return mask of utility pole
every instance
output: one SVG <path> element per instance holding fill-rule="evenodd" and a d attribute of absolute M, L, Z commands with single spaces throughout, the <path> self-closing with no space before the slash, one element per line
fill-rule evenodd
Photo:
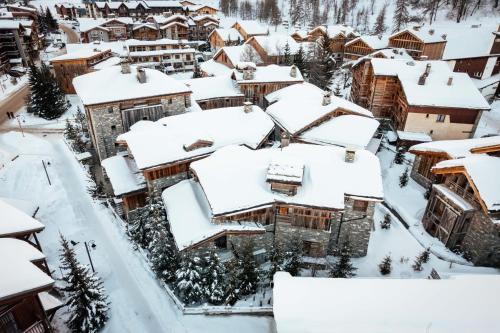
<path fill-rule="evenodd" d="M 16 118 L 18 122 L 19 127 L 21 131 L 23 137 L 25 137 L 24 132 L 24 131 L 21 124 L 19 115 L 17 115 Z"/>
<path fill-rule="evenodd" d="M 86 241 L 84 242 L 87 254 L 90 262 L 91 268 L 93 273 L 95 273 L 95 271 L 93 263 L 91 258 L 90 253 L 87 242 Z"/>

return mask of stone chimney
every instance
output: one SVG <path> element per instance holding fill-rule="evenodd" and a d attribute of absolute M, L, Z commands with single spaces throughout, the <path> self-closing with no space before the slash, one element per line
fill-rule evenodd
<path fill-rule="evenodd" d="M 346 147 L 345 154 L 345 162 L 348 163 L 353 163 L 355 158 L 355 149 L 351 147 Z"/>
<path fill-rule="evenodd" d="M 121 62 L 121 73 L 124 74 L 129 74 L 131 73 L 130 62 L 128 59 L 122 59 Z"/>
<path fill-rule="evenodd" d="M 254 78 L 254 71 L 255 70 L 246 68 L 246 69 L 243 70 L 243 80 L 253 80 Z"/>
<path fill-rule="evenodd" d="M 443 40 L 446 40 L 447 38 L 447 34 L 444 34 L 441 36 Z"/>
<path fill-rule="evenodd" d="M 426 80 L 427 76 L 425 73 L 423 74 L 419 77 L 418 84 L 419 85 L 425 85 Z"/>
<path fill-rule="evenodd" d="M 425 74 L 427 77 L 430 73 L 431 67 L 431 63 L 427 63 L 426 65 Z"/>
<path fill-rule="evenodd" d="M 145 68 L 138 67 L 137 70 L 137 79 L 141 84 L 146 83 L 146 73 L 144 69 Z"/>
<path fill-rule="evenodd" d="M 448 79 L 447 84 L 449 86 L 451 86 L 453 82 L 453 78 L 451 75 Z"/>
<path fill-rule="evenodd" d="M 288 146 L 290 142 L 290 138 L 289 135 L 285 132 L 284 131 L 281 135 L 281 148 L 284 148 Z"/>
<path fill-rule="evenodd" d="M 243 108 L 245 113 L 249 113 L 253 111 L 253 104 L 251 102 L 247 101 L 245 103 L 244 101 L 244 106 Z"/>
<path fill-rule="evenodd" d="M 330 91 L 326 91 L 323 95 L 322 105 L 325 106 L 331 103 L 331 93 Z"/>
<path fill-rule="evenodd" d="M 434 35 L 435 30 L 433 29 L 431 29 L 428 31 L 429 35 Z"/>
<path fill-rule="evenodd" d="M 297 76 L 297 68 L 294 63 L 291 67 L 290 72 L 290 76 L 294 78 L 298 77 Z"/>

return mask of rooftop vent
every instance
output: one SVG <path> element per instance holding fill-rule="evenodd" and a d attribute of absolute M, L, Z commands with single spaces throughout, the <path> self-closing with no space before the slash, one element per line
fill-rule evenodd
<path fill-rule="evenodd" d="M 205 138 L 203 139 L 197 139 L 191 142 L 184 144 L 183 147 L 184 150 L 190 152 L 188 151 L 193 151 L 193 150 L 202 148 L 206 147 L 210 147 L 213 145 L 213 141 L 214 140 Z"/>
<path fill-rule="evenodd" d="M 448 79 L 447 84 L 449 86 L 451 86 L 453 82 L 453 78 L 451 75 Z"/>
<path fill-rule="evenodd" d="M 270 162 L 267 172 L 266 181 L 271 184 L 271 190 L 291 196 L 296 194 L 299 186 L 302 185 L 304 169 L 304 164 L 301 162 L 291 157 L 279 156 L 280 157 Z"/>
<path fill-rule="evenodd" d="M 435 31 L 434 29 L 431 29 L 428 31 L 429 35 L 434 35 Z"/>
<path fill-rule="evenodd" d="M 348 163 L 353 163 L 355 159 L 355 155 L 356 151 L 353 147 L 346 147 L 345 152 L 345 162 Z"/>
<path fill-rule="evenodd" d="M 409 66 L 415 66 L 415 62 L 413 61 L 408 61 L 406 64 Z"/>
<path fill-rule="evenodd" d="M 290 72 L 290 76 L 294 78 L 298 77 L 297 76 L 297 68 L 295 64 L 294 63 L 291 67 Z"/>
<path fill-rule="evenodd" d="M 432 67 L 431 63 L 427 63 L 426 66 L 425 73 L 428 77 L 429 73 L 430 75 L 431 65 Z"/>
<path fill-rule="evenodd" d="M 253 104 L 251 102 L 247 101 L 245 103 L 244 101 L 244 106 L 243 108 L 245 113 L 251 113 L 253 110 Z"/>
<path fill-rule="evenodd" d="M 425 85 L 426 80 L 427 76 L 425 73 L 421 75 L 418 80 L 418 85 Z"/>
<path fill-rule="evenodd" d="M 441 39 L 446 40 L 447 38 L 447 34 L 444 34 L 440 36 L 443 38 Z"/>
<path fill-rule="evenodd" d="M 146 83 L 147 79 L 146 76 L 146 72 L 144 68 L 138 67 L 137 70 L 137 79 L 141 84 Z"/>
<path fill-rule="evenodd" d="M 120 64 L 121 66 L 121 73 L 124 74 L 130 74 L 131 72 L 130 65 L 130 61 L 127 59 L 122 59 Z"/>
<path fill-rule="evenodd" d="M 288 146 L 290 142 L 290 138 L 288 134 L 289 133 L 283 132 L 281 135 L 281 148 L 284 148 Z"/>
<path fill-rule="evenodd" d="M 331 102 L 331 92 L 327 91 L 323 94 L 323 96 L 322 105 L 325 106 L 330 104 Z"/>

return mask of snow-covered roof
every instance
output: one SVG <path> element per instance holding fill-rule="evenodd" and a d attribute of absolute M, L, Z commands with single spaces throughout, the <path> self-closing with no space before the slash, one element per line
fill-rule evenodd
<path fill-rule="evenodd" d="M 344 195 L 363 197 L 369 200 L 381 200 L 383 196 L 379 159 L 373 154 L 365 150 L 356 151 L 355 160 L 351 163 L 345 161 L 345 148 L 333 146 L 325 146 L 305 144 L 292 144 L 284 148 L 273 148 L 254 150 L 240 146 L 229 146 L 220 149 L 207 158 L 191 163 L 191 168 L 196 174 L 206 196 L 214 216 L 230 214 L 271 205 L 276 202 L 281 202 L 303 206 L 317 207 L 323 209 L 344 209 Z M 272 191 L 266 181 L 266 177 L 270 162 L 283 159 L 283 158 L 304 161 L 304 172 L 302 185 L 298 189 L 296 195 L 290 196 Z"/>
<path fill-rule="evenodd" d="M 285 47 L 287 43 L 290 49 L 290 53 L 294 54 L 298 52 L 300 47 L 300 44 L 287 34 L 283 34 L 275 33 L 275 34 L 264 36 L 254 36 L 249 39 L 246 43 L 247 44 L 253 39 L 265 50 L 268 56 L 274 56 L 283 55 Z"/>
<path fill-rule="evenodd" d="M 445 153 L 451 158 L 461 158 L 473 154 L 475 149 L 485 148 L 495 146 L 500 146 L 500 136 L 494 136 L 490 137 L 457 140 L 444 140 L 436 141 L 414 145 L 409 149 L 413 153 L 424 153 L 428 152 L 437 153 Z"/>
<path fill-rule="evenodd" d="M 228 58 L 234 67 L 238 63 L 244 60 L 245 52 L 245 48 L 249 48 L 253 54 L 255 63 L 259 64 L 263 62 L 258 54 L 252 46 L 247 44 L 242 45 L 234 46 L 226 46 L 221 48 L 214 54 L 213 59 L 214 59 L 221 53 L 225 53 Z"/>
<path fill-rule="evenodd" d="M 389 43 L 389 38 L 386 36 L 380 36 L 365 35 L 358 37 L 345 44 L 346 47 L 360 40 L 367 44 L 368 46 L 374 50 L 378 50 L 387 48 Z"/>
<path fill-rule="evenodd" d="M 359 36 L 359 32 L 358 34 L 353 27 L 345 25 L 329 25 L 325 27 L 326 26 L 322 25 L 316 27 L 309 32 L 309 34 L 313 33 L 314 31 L 319 29 L 320 30 L 327 33 L 330 38 L 336 37 L 337 35 L 341 34 L 345 36 L 347 36 L 352 33 Z"/>
<path fill-rule="evenodd" d="M 463 167 L 473 182 L 478 191 L 480 196 L 488 211 L 500 211 L 500 177 L 498 177 L 500 166 L 500 158 L 491 156 L 484 154 L 474 154 L 467 157 L 443 161 L 436 164 L 432 169 L 433 170 L 457 167 Z"/>
<path fill-rule="evenodd" d="M 241 27 L 247 34 L 252 35 L 266 35 L 270 32 L 267 26 L 263 25 L 257 21 L 253 20 L 239 20 L 234 24 L 238 23 Z M 231 26 L 234 27 L 235 25 Z"/>
<path fill-rule="evenodd" d="M 118 41 L 108 42 L 96 41 L 91 43 L 70 43 L 66 44 L 66 50 L 67 54 L 69 54 L 86 50 L 89 52 L 96 48 L 103 50 L 110 49 L 114 53 L 120 56 L 126 56 L 128 52 L 127 45 L 125 41 Z"/>
<path fill-rule="evenodd" d="M 185 93 L 191 92 L 184 84 L 168 76 L 160 71 L 148 68 L 144 68 L 146 79 L 146 83 L 140 83 L 137 77 L 137 66 L 131 66 L 131 72 L 127 74 L 121 73 L 121 66 L 114 66 L 79 76 L 73 79 L 73 84 L 78 95 L 84 104 L 88 105 L 142 98 L 146 97 Z"/>
<path fill-rule="evenodd" d="M 369 144 L 379 125 L 379 123 L 376 119 L 355 115 L 342 115 L 337 117 L 329 119 L 319 125 L 304 132 L 300 135 L 300 139 L 307 142 L 319 144 L 337 145 L 350 148 L 366 149 Z"/>
<path fill-rule="evenodd" d="M 107 22 L 107 19 L 103 18 L 78 18 L 76 19 L 79 25 L 79 31 L 84 32 L 86 32 Z"/>
<path fill-rule="evenodd" d="M 201 70 L 207 74 L 208 76 L 212 76 L 229 75 L 232 71 L 230 68 L 225 65 L 218 62 L 212 59 L 206 61 L 199 64 Z"/>
<path fill-rule="evenodd" d="M 138 57 L 159 56 L 169 54 L 180 54 L 195 53 L 196 51 L 195 49 L 191 48 L 183 48 L 181 49 L 175 49 L 157 50 L 141 51 L 137 51 L 129 52 L 129 54 L 128 54 L 130 58 Z"/>
<path fill-rule="evenodd" d="M 102 160 L 102 165 L 106 171 L 106 173 L 110 180 L 115 196 L 120 196 L 124 194 L 145 190 L 146 186 L 145 178 L 142 173 L 137 167 L 134 160 L 129 156 L 122 154 L 118 154 L 118 155 Z"/>
<path fill-rule="evenodd" d="M 415 132 L 403 131 L 397 130 L 397 134 L 400 140 L 411 141 L 424 142 L 428 142 L 432 141 L 432 140 L 431 136 L 426 133 L 419 132 Z"/>
<path fill-rule="evenodd" d="M 191 179 L 185 180 L 164 190 L 162 195 L 168 218 L 171 232 L 174 237 L 177 246 L 180 251 L 197 244 L 216 235 L 221 235 L 226 232 L 237 232 L 264 233 L 265 229 L 260 225 L 253 222 L 213 223 L 210 208 L 201 188 L 199 183 Z"/>
<path fill-rule="evenodd" d="M 455 73 L 451 71 L 448 65 L 445 61 L 409 61 L 401 59 L 392 59 L 374 58 L 370 61 L 373 67 L 374 75 L 397 76 L 400 81 L 408 103 L 411 106 L 427 106 L 457 108 L 489 110 L 490 106 L 466 73 Z M 418 84 L 420 76 L 424 74 L 427 64 L 431 65 L 430 72 L 423 85 Z M 453 82 L 448 86 L 448 82 L 451 76 Z"/>
<path fill-rule="evenodd" d="M 215 98 L 243 96 L 243 95 L 229 75 L 223 75 L 225 76 L 206 77 L 187 80 L 185 82 L 188 87 L 192 90 L 193 98 L 197 101 L 206 100 Z"/>
<path fill-rule="evenodd" d="M 107 68 L 112 66 L 119 65 L 121 61 L 121 58 L 114 56 L 112 57 L 105 59 L 107 60 L 101 61 L 93 66 L 94 71 L 95 70 L 99 70 Z"/>
<path fill-rule="evenodd" d="M 3 29 L 9 29 L 9 30 L 13 29 L 17 29 L 21 26 L 20 22 L 12 20 L 2 20 L 4 19 L 0 20 L 0 30 Z"/>
<path fill-rule="evenodd" d="M 295 78 L 291 76 L 291 66 L 280 66 L 272 64 L 273 65 L 262 66 L 256 67 L 256 70 L 254 72 L 254 77 L 251 79 L 243 79 L 243 73 L 235 69 L 233 72 L 238 84 L 253 83 L 260 83 L 283 82 L 295 82 L 299 83 L 303 82 L 303 78 L 298 67 L 297 69 Z"/>
<path fill-rule="evenodd" d="M 267 172 L 266 177 L 266 181 L 271 182 L 281 182 L 295 184 L 302 184 L 304 171 L 304 162 L 294 157 L 283 155 L 278 155 L 275 159 L 270 162 Z"/>
<path fill-rule="evenodd" d="M 498 24 L 485 24 L 470 26 L 463 24 L 457 24 L 455 25 L 449 25 L 445 27 L 440 27 L 439 31 L 447 35 L 446 39 L 447 41 L 442 58 L 445 60 L 454 59 L 459 59 L 481 57 L 489 55 L 495 39 L 493 32 L 498 30 Z"/>
<path fill-rule="evenodd" d="M 51 62 L 56 61 L 72 60 L 79 59 L 85 59 L 94 57 L 100 55 L 105 52 L 109 52 L 112 50 L 108 49 L 94 48 L 96 49 L 84 49 L 74 52 L 63 54 L 50 59 Z"/>
<path fill-rule="evenodd" d="M 226 28 L 228 29 L 221 28 L 217 28 L 212 31 L 211 34 L 213 33 L 217 33 L 224 41 L 234 41 L 243 40 L 243 38 L 237 30 L 233 28 Z"/>
<path fill-rule="evenodd" d="M 186 40 L 176 40 L 172 39 L 162 38 L 163 39 L 149 40 L 144 40 L 130 39 L 126 40 L 127 47 L 128 46 L 155 46 L 170 45 L 174 45 L 185 44 L 189 42 Z"/>
<path fill-rule="evenodd" d="M 34 203 L 31 201 L 16 198 L 6 197 L 0 197 L 0 200 L 2 200 L 9 205 L 10 205 L 18 209 L 23 212 L 27 215 L 33 217 L 36 213 L 39 207 L 39 206 Z"/>
<path fill-rule="evenodd" d="M 299 333 L 310 332 L 321 333 L 332 332 L 355 333 L 363 332 L 406 333 L 438 332 L 443 333 L 494 332 L 500 331 L 500 323 L 497 310 L 500 306 L 500 300 L 497 296 L 500 292 L 500 277 L 496 275 L 464 275 L 454 276 L 449 279 L 386 279 L 366 278 L 357 279 L 294 277 L 285 272 L 277 272 L 274 277 L 273 302 L 273 311 L 278 333 Z"/>
<path fill-rule="evenodd" d="M 31 244 L 26 241 L 20 239 L 14 238 L 0 238 L 0 253 L 5 254 L 10 253 L 14 254 L 19 260 L 23 260 L 33 262 L 39 261 L 45 259 L 46 257 L 44 254 Z"/>
<path fill-rule="evenodd" d="M 289 86 L 281 89 L 266 96 L 269 103 L 273 103 L 265 110 L 275 121 L 280 126 L 290 133 L 294 135 L 313 123 L 337 110 L 341 110 L 368 117 L 373 117 L 372 113 L 368 110 L 360 106 L 345 99 L 332 95 L 330 98 L 331 102 L 327 105 L 323 105 L 324 92 L 319 88 L 309 83 L 302 83 Z M 353 121 L 352 118 L 347 119 L 344 121 Z M 314 133 L 318 134 L 321 132 L 314 132 Z"/>
<path fill-rule="evenodd" d="M 457 194 L 450 189 L 446 186 L 441 184 L 433 184 L 432 187 L 436 190 L 443 194 L 451 200 L 459 207 L 464 211 L 474 210 L 476 208 L 473 206 L 466 200 L 461 196 Z"/>
<path fill-rule="evenodd" d="M 154 30 L 158 30 L 158 28 L 152 23 L 139 23 L 141 24 L 134 25 L 133 30 L 137 30 L 142 28 L 146 28 Z"/>
<path fill-rule="evenodd" d="M 47 292 L 43 291 L 45 292 L 41 292 L 38 294 L 40 301 L 40 302 L 43 308 L 46 312 L 49 311 L 60 308 L 61 307 L 65 304 L 58 299 Z"/>
<path fill-rule="evenodd" d="M 435 27 L 421 27 L 416 30 L 412 28 L 408 28 L 392 34 L 389 38 L 393 38 L 400 34 L 407 32 L 413 35 L 425 43 L 438 43 L 447 41 L 445 37 L 443 37 L 443 33 L 440 31 L 436 31 Z"/>
<path fill-rule="evenodd" d="M 159 0 L 156 0 L 152 1 L 141 1 L 145 3 L 146 3 L 147 6 L 151 8 L 159 7 L 162 8 L 178 8 L 182 7 L 182 6 L 179 1 L 171 1 Z"/>
<path fill-rule="evenodd" d="M 253 111 L 246 113 L 243 106 L 215 109 L 199 112 L 191 112 L 163 118 L 155 122 L 143 121 L 133 125 L 130 131 L 119 136 L 116 141 L 125 141 L 139 169 L 144 169 L 174 162 L 194 159 L 207 155 L 220 148 L 229 145 L 244 145 L 256 149 L 273 129 L 274 124 L 268 115 L 257 106 L 253 105 Z M 183 147 L 192 143 L 209 137 L 213 144 L 193 150 L 187 150 Z M 156 146 L 157 142 L 168 142 L 168 145 Z M 135 126 L 140 123 L 140 127 Z"/>
<path fill-rule="evenodd" d="M 354 67 L 363 62 L 366 60 L 368 60 L 382 56 L 383 58 L 392 59 L 403 59 L 409 61 L 413 60 L 413 58 L 409 55 L 405 49 L 399 48 L 384 48 L 386 49 L 377 50 L 352 62 L 352 66 Z"/>
<path fill-rule="evenodd" d="M 23 235 L 41 231 L 45 228 L 43 224 L 33 218 L 21 210 L 15 207 L 0 199 L 0 211 L 2 215 L 2 219 L 0 225 L 0 237 L 11 236 Z"/>
<path fill-rule="evenodd" d="M 173 21 L 161 26 L 160 29 L 166 29 L 171 27 L 177 25 L 187 28 L 188 28 L 188 25 L 184 23 L 176 21 Z"/>

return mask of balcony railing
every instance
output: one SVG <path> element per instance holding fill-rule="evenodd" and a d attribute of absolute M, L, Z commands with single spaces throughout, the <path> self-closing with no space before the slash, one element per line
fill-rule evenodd
<path fill-rule="evenodd" d="M 42 321 L 38 321 L 22 332 L 25 333 L 45 333 L 46 331 L 45 326 L 44 326 Z"/>
<path fill-rule="evenodd" d="M 478 206 L 477 200 L 476 199 L 474 195 L 470 193 L 465 189 L 456 183 L 454 182 L 449 181 L 444 184 L 455 193 L 460 196 L 467 200 L 470 204 L 476 207 Z"/>

